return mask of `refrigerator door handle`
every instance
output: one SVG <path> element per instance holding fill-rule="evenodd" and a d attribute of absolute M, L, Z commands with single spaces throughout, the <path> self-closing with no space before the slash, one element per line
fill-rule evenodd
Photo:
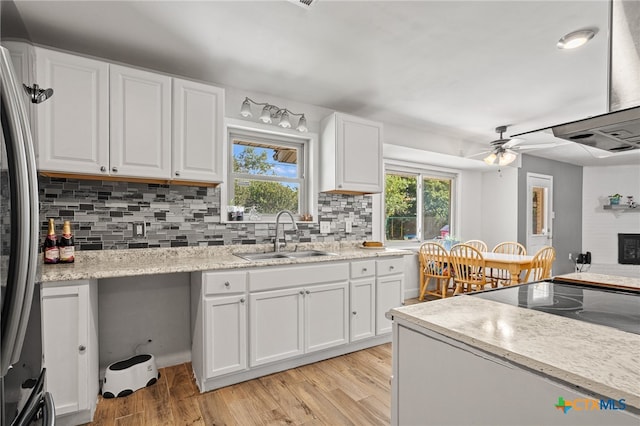
<path fill-rule="evenodd" d="M 42 426 L 55 426 L 55 407 L 54 403 L 53 398 L 49 392 L 45 392 L 43 396 L 42 419 L 43 419 Z"/>
<path fill-rule="evenodd" d="M 12 239 L 12 249 L 14 258 L 10 260 L 7 287 L 12 286 L 11 291 L 6 290 L 10 298 L 3 308 L 3 331 L 1 345 L 3 349 L 0 358 L 0 376 L 5 376 L 11 364 L 18 361 L 24 336 L 19 336 L 19 329 L 26 329 L 19 323 L 24 316 L 25 296 L 30 295 L 27 305 L 26 315 L 28 319 L 33 291 L 33 286 L 29 289 L 28 273 L 31 241 L 30 200 L 27 195 L 29 190 L 29 170 L 26 157 L 24 135 L 24 111 L 24 106 L 21 102 L 8 52 L 5 48 L 0 47 L 0 89 L 3 104 L 2 115 L 2 127 L 11 134 L 10 140 L 6 140 L 8 161 L 13 161 L 15 166 L 12 178 L 12 190 L 15 194 L 12 198 L 12 209 L 16 214 L 12 216 L 12 227 L 18 238 Z"/>

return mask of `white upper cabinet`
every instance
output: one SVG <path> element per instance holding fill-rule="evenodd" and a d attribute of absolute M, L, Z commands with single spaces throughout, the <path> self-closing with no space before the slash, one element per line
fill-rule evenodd
<path fill-rule="evenodd" d="M 172 172 L 173 179 L 206 182 L 223 182 L 223 142 L 224 90 L 216 87 L 186 80 L 173 79 L 173 139 Z"/>
<path fill-rule="evenodd" d="M 114 175 L 171 179 L 171 77 L 131 68 L 115 65 L 110 65 L 110 132 L 111 136 L 110 151 L 110 173 Z"/>
<path fill-rule="evenodd" d="M 320 191 L 325 192 L 350 193 L 362 193 L 366 194 L 382 192 L 383 186 L 382 153 L 382 124 L 350 115 L 339 113 L 334 113 L 321 121 L 321 130 L 320 153 L 321 162 Z"/>
<path fill-rule="evenodd" d="M 104 62 L 36 47 L 37 81 L 42 88 L 54 88 L 54 96 L 37 107 L 37 135 L 38 169 L 44 171 L 92 174 L 108 173 L 109 163 L 109 65 Z"/>

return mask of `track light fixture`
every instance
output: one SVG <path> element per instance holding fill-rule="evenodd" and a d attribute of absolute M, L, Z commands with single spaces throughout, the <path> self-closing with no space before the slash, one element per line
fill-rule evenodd
<path fill-rule="evenodd" d="M 291 128 L 292 126 L 290 119 L 290 115 L 297 116 L 301 116 L 295 129 L 300 132 L 306 132 L 308 131 L 306 119 L 304 113 L 295 113 L 285 108 L 281 108 L 275 105 L 267 103 L 260 103 L 246 97 L 241 106 L 240 114 L 244 117 L 252 117 L 251 104 L 264 107 L 258 119 L 264 123 L 269 124 L 276 120 L 278 125 L 283 128 Z"/>

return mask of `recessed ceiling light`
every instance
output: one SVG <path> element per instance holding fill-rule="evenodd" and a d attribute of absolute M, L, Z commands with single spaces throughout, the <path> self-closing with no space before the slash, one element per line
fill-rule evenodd
<path fill-rule="evenodd" d="M 560 49 L 573 49 L 581 46 L 585 44 L 595 36 L 597 30 L 590 29 L 581 30 L 575 31 L 564 36 L 558 41 L 557 46 Z"/>

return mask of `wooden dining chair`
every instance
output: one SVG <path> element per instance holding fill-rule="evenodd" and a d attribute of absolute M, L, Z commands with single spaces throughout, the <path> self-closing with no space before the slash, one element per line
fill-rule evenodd
<path fill-rule="evenodd" d="M 442 245 L 432 242 L 425 242 L 419 247 L 420 271 L 420 288 L 419 301 L 424 300 L 424 295 L 427 294 L 443 298 L 453 294 L 449 294 L 449 285 L 451 277 L 448 253 Z M 428 289 L 429 283 L 432 278 L 436 287 L 432 290 Z"/>
<path fill-rule="evenodd" d="M 463 243 L 471 246 L 477 249 L 478 251 L 482 252 L 486 252 L 488 251 L 488 247 L 486 243 L 484 241 L 480 240 L 469 240 Z"/>
<path fill-rule="evenodd" d="M 506 286 L 511 284 L 511 275 L 507 270 L 495 268 L 490 268 L 487 272 L 487 277 L 491 284 L 491 286 L 495 288 L 499 285 Z M 497 244 L 491 252 L 518 255 L 526 255 L 526 248 L 521 243 L 509 241 L 510 242 L 504 242 Z"/>
<path fill-rule="evenodd" d="M 551 273 L 552 265 L 556 257 L 555 248 L 548 246 L 544 246 L 535 254 L 530 268 L 527 272 L 525 279 L 525 282 L 535 281 L 539 281 L 544 279 L 551 278 Z"/>
<path fill-rule="evenodd" d="M 478 290 L 483 290 L 485 286 L 490 283 L 486 280 L 485 271 L 485 260 L 481 252 L 474 247 L 463 242 L 452 247 L 449 253 L 449 258 L 452 268 L 453 278 L 455 286 L 454 295 L 464 292 L 468 292 Z"/>

